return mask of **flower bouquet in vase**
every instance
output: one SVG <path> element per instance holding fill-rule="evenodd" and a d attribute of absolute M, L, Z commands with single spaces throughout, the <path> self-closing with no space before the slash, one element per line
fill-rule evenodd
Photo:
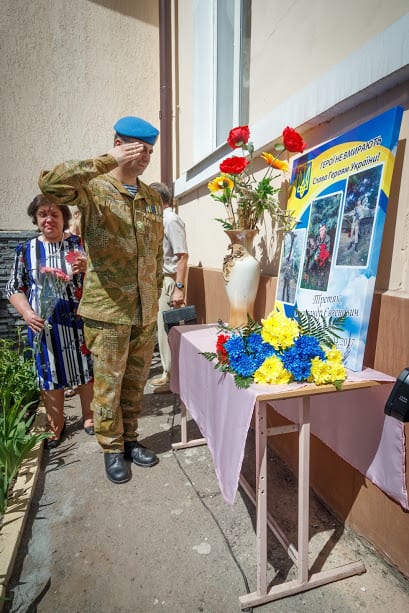
<path fill-rule="evenodd" d="M 289 173 L 289 165 L 287 161 L 279 159 L 284 150 L 293 153 L 302 153 L 306 146 L 301 136 L 293 129 L 288 126 L 283 130 L 282 136 L 283 144 L 275 144 L 275 150 L 281 152 L 276 156 L 268 152 L 262 152 L 260 156 L 266 164 L 266 169 L 261 179 L 257 179 L 254 173 L 254 147 L 250 139 L 250 131 L 248 126 L 238 126 L 230 131 L 227 142 L 233 150 L 242 149 L 242 155 L 229 157 L 223 160 L 219 167 L 221 174 L 207 184 L 211 197 L 225 206 L 226 218 L 217 218 L 225 230 L 257 230 L 266 213 L 277 224 L 279 229 L 288 230 L 292 228 L 296 221 L 291 211 L 282 210 L 278 198 L 280 187 L 274 186 L 274 181 L 280 177 L 280 173 Z"/>
<path fill-rule="evenodd" d="M 225 256 L 223 263 L 223 272 L 230 309 L 229 324 L 234 327 L 245 323 L 248 315 L 253 316 L 254 305 L 260 277 L 260 265 L 251 253 L 253 240 L 265 215 L 269 216 L 278 230 L 289 231 L 295 225 L 296 220 L 291 212 L 281 208 L 278 196 L 280 188 L 273 184 L 279 178 L 281 173 L 288 173 L 289 167 L 288 162 L 268 152 L 262 152 L 260 156 L 266 164 L 266 169 L 261 179 L 257 179 L 254 173 L 254 148 L 250 140 L 250 131 L 248 126 L 239 126 L 230 131 L 227 142 L 233 150 L 242 149 L 242 155 L 229 157 L 223 160 L 219 166 L 221 174 L 207 184 L 212 198 L 224 205 L 226 217 L 216 219 L 223 227 L 231 242 L 230 253 Z M 287 125 L 282 134 L 283 142 L 275 147 L 280 152 L 303 152 L 306 146 L 300 135 Z"/>

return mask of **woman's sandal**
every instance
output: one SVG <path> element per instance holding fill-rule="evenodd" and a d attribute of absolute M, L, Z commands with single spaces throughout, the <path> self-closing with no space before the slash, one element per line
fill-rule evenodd
<path fill-rule="evenodd" d="M 95 433 L 94 429 L 94 425 L 92 422 L 91 424 L 86 426 L 84 423 L 84 432 L 89 435 L 94 435 Z M 87 420 L 85 421 L 89 421 L 91 420 Z"/>
<path fill-rule="evenodd" d="M 45 449 L 53 449 L 59 446 L 61 442 L 61 439 L 65 431 L 66 427 L 66 420 L 64 420 L 64 424 L 61 430 L 60 435 L 58 438 L 49 438 L 45 439 L 45 444 L 44 442 Z"/>

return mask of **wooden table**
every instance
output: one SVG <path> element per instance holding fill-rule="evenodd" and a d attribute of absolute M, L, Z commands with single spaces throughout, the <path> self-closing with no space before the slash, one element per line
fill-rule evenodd
<path fill-rule="evenodd" d="M 256 506 L 256 535 L 257 581 L 255 592 L 243 595 L 239 599 L 241 608 L 247 608 L 256 606 L 358 574 L 366 571 L 363 561 L 352 562 L 333 569 L 311 574 L 309 572 L 308 546 L 309 542 L 310 409 L 310 400 L 315 396 L 337 394 L 350 390 L 366 389 L 381 384 L 373 380 L 362 381 L 344 382 L 343 391 L 339 392 L 333 385 L 314 386 L 310 385 L 293 389 L 275 391 L 276 386 L 267 386 L 271 389 L 257 394 L 254 405 L 255 437 L 256 451 L 255 455 L 256 483 L 255 491 L 244 478 L 240 475 L 240 484 Z M 298 543 L 297 547 L 289 541 L 276 521 L 267 510 L 267 436 L 298 432 L 299 459 L 298 464 Z M 297 578 L 272 587 L 268 590 L 267 567 L 267 532 L 269 527 L 297 567 Z M 268 428 L 267 419 L 267 406 L 274 407 L 274 401 L 282 400 L 296 397 L 298 405 L 298 423 Z M 173 445 L 174 450 L 206 443 L 206 438 L 187 440 L 187 409 L 181 397 L 181 441 Z M 172 353 L 172 364 L 178 364 L 180 348 L 180 331 L 174 334 Z M 173 391 L 179 391 L 177 382 L 182 375 L 178 372 L 173 377 Z M 196 351 L 199 371 L 207 361 Z M 220 378 L 214 378 L 215 385 L 224 385 Z M 191 392 L 195 394 L 195 382 L 192 377 Z M 195 360 L 195 353 L 189 356 L 189 362 Z M 195 420 L 195 413 L 189 410 Z"/>

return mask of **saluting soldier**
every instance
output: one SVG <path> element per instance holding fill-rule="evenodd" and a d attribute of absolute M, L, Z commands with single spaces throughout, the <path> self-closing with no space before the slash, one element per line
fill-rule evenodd
<path fill-rule="evenodd" d="M 158 462 L 157 456 L 138 441 L 137 427 L 144 389 L 149 372 L 155 341 L 155 330 L 159 298 L 163 280 L 163 215 L 161 197 L 139 179 L 149 163 L 159 132 L 153 125 L 138 117 L 129 116 L 119 119 L 115 125 L 114 146 L 106 154 L 82 161 L 70 161 L 57 165 L 52 171 L 42 171 L 39 181 L 40 190 L 57 205 L 77 206 L 81 214 L 81 234 L 88 261 L 82 298 L 78 312 L 84 320 L 84 330 L 87 347 L 93 353 L 94 369 L 94 395 L 92 403 L 95 434 L 103 450 L 106 475 L 113 483 L 124 483 L 131 478 L 130 461 L 139 466 L 150 467 Z"/>

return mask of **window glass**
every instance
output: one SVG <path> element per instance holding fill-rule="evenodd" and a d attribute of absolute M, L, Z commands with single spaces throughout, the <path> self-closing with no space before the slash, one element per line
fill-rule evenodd
<path fill-rule="evenodd" d="M 215 0 L 207 2 L 196 0 L 194 7 L 194 22 L 195 34 L 194 65 L 195 69 L 194 92 L 195 107 L 194 156 L 196 162 L 210 153 L 218 146 L 224 143 L 230 129 L 236 125 L 248 123 L 248 96 L 251 17 L 251 0 Z"/>

